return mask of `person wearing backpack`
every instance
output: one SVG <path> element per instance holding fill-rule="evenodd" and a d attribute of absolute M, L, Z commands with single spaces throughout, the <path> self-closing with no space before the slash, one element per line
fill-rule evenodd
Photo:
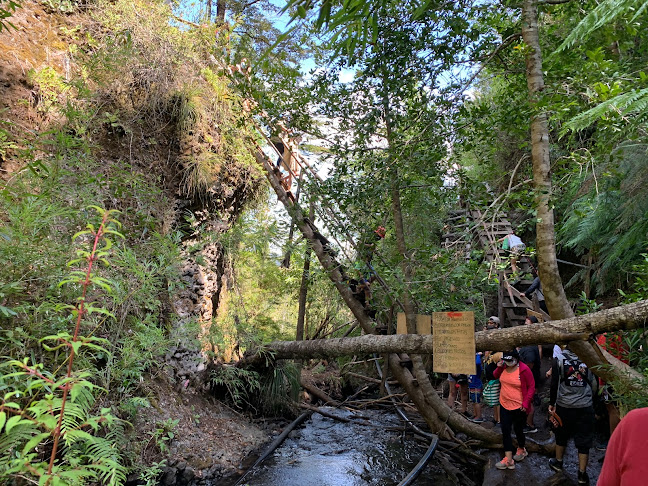
<path fill-rule="evenodd" d="M 592 446 L 594 437 L 595 415 L 593 405 L 593 399 L 597 383 L 594 376 L 587 366 L 579 360 L 578 356 L 566 347 L 562 353 L 562 357 L 554 358 L 551 377 L 550 401 L 549 412 L 557 414 L 563 424 L 555 429 L 556 445 L 556 457 L 549 460 L 549 466 L 554 470 L 560 473 L 563 469 L 563 457 L 569 438 L 573 436 L 575 445 L 578 450 L 579 465 L 578 476 L 578 485 L 585 486 L 591 484 L 586 470 L 589 457 L 589 451 Z"/>

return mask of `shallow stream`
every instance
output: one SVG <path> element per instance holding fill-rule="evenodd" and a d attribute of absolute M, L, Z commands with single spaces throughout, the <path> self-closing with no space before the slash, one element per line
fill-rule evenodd
<path fill-rule="evenodd" d="M 410 434 L 406 436 L 394 429 L 402 428 L 403 423 L 395 414 L 371 410 L 355 413 L 367 419 L 343 423 L 315 413 L 299 428 L 292 432 L 280 447 L 248 476 L 244 484 L 251 486 L 302 486 L 306 485 L 329 486 L 386 486 L 397 485 L 416 465 L 427 449 L 426 445 L 412 439 Z M 435 464 L 432 458 L 415 484 L 420 485 L 433 484 L 441 486 L 453 484 Z M 351 419 L 354 413 L 338 409 L 324 409 L 335 415 Z"/>

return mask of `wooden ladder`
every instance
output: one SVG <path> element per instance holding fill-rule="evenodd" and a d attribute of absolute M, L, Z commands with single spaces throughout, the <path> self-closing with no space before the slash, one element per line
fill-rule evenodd
<path fill-rule="evenodd" d="M 496 241 L 512 232 L 512 226 L 505 213 L 487 220 L 479 209 L 450 210 L 445 233 L 442 237 L 442 243 L 445 248 L 463 249 L 466 261 L 470 260 L 473 242 L 485 252 L 484 257 L 489 264 L 491 273 L 496 273 L 499 281 L 498 294 L 498 315 L 502 327 L 509 327 L 523 324 L 528 314 L 535 315 L 541 319 L 546 321 L 550 320 L 550 316 L 540 309 L 537 299 L 533 301 L 520 294 L 532 284 L 532 279 L 523 279 L 515 282 L 515 288 L 512 281 L 512 270 L 508 264 L 509 256 Z M 521 275 L 530 274 L 532 267 L 528 257 L 522 255 L 517 263 Z"/>

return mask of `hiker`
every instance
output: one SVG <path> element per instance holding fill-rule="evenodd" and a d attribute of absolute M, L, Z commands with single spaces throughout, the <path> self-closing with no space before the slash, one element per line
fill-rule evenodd
<path fill-rule="evenodd" d="M 562 349 L 560 345 L 555 344 L 553 348 L 552 357 L 552 362 L 553 364 L 553 359 L 562 359 L 563 355 L 562 353 Z M 550 369 L 546 372 L 546 378 L 550 378 L 552 375 L 552 368 L 548 368 Z"/>
<path fill-rule="evenodd" d="M 461 406 L 460 413 L 467 418 L 472 418 L 467 409 L 469 389 L 468 378 L 467 374 L 448 374 L 449 394 L 447 404 L 453 410 L 456 399 L 458 387 L 460 391 L 460 398 Z"/>
<path fill-rule="evenodd" d="M 470 419 L 475 423 L 483 423 L 481 402 L 482 400 L 482 392 L 483 386 L 481 378 L 482 372 L 482 353 L 478 352 L 475 357 L 476 373 L 469 375 L 468 383 L 469 393 L 469 399 L 473 404 L 474 418 Z"/>
<path fill-rule="evenodd" d="M 500 319 L 496 316 L 490 316 L 488 320 L 486 325 L 483 328 L 484 331 L 489 330 L 495 329 L 499 329 L 500 327 Z"/>
<path fill-rule="evenodd" d="M 589 478 L 586 472 L 590 449 L 594 438 L 595 416 L 593 405 L 594 390 L 596 386 L 596 379 L 587 366 L 579 360 L 578 356 L 565 347 L 562 359 L 554 359 L 552 375 L 549 412 L 554 413 L 560 417 L 561 424 L 555 429 L 556 445 L 556 457 L 549 460 L 549 466 L 554 470 L 560 473 L 563 469 L 563 457 L 569 438 L 573 437 L 575 445 L 578 451 L 578 482 L 579 486 L 585 486 L 590 484 Z"/>
<path fill-rule="evenodd" d="M 494 377 L 494 372 L 497 368 L 497 363 L 502 359 L 503 353 L 501 352 L 497 352 L 495 353 L 490 353 L 486 360 L 485 371 L 486 384 L 482 394 L 485 403 L 493 408 L 493 419 L 492 421 L 495 427 L 501 426 L 500 401 L 499 402 L 501 385 L 499 380 Z"/>
<path fill-rule="evenodd" d="M 358 250 L 357 261 L 358 259 L 358 265 L 363 267 L 370 272 L 372 271 L 371 264 L 377 243 L 381 240 L 385 238 L 386 230 L 384 226 L 378 226 L 375 230 L 370 233 L 368 232 L 361 238 L 357 248 Z"/>
<path fill-rule="evenodd" d="M 500 414 L 505 457 L 495 465 L 497 469 L 515 469 L 515 461 L 523 461 L 528 455 L 525 446 L 526 441 L 524 433 L 524 426 L 526 422 L 527 411 L 530 406 L 535 390 L 532 373 L 528 366 L 520 362 L 517 351 L 504 352 L 502 359 L 493 374 L 495 378 L 500 380 Z M 518 445 L 515 455 L 513 453 L 512 430 L 514 428 Z"/>
<path fill-rule="evenodd" d="M 524 430 L 525 434 L 535 433 L 539 430 L 535 427 L 534 418 L 535 406 L 540 405 L 540 400 L 537 391 L 540 387 L 541 373 L 540 375 L 541 361 L 541 346 L 537 345 L 528 345 L 518 349 L 520 360 L 528 366 L 532 372 L 536 392 L 533 397 L 531 404 L 527 412 L 527 421 Z M 534 316 L 527 316 L 524 323 L 526 325 L 538 324 L 538 319 Z"/>
<path fill-rule="evenodd" d="M 353 296 L 365 309 L 369 309 L 371 296 L 370 282 L 366 279 L 361 277 L 360 279 L 349 279 L 349 286 L 352 292 Z"/>
<path fill-rule="evenodd" d="M 502 359 L 503 353 L 499 352 L 485 351 L 483 359 L 484 363 L 484 372 L 486 383 L 483 389 L 482 394 L 483 400 L 485 404 L 493 408 L 493 422 L 494 426 L 500 426 L 500 405 L 499 401 L 500 389 L 500 381 L 494 377 L 493 373 L 497 367 L 497 363 Z M 500 322 L 499 318 L 495 316 L 491 316 L 483 330 L 492 330 L 500 328 Z"/>
<path fill-rule="evenodd" d="M 525 292 L 521 293 L 521 296 L 532 299 L 534 292 L 537 297 L 539 306 L 544 312 L 548 313 L 548 310 L 543 292 L 542 291 L 542 287 L 540 279 L 535 270 L 533 270 L 534 279 L 531 285 Z"/>
<path fill-rule="evenodd" d="M 517 260 L 520 255 L 526 250 L 526 246 L 513 230 L 508 234 L 496 242 L 502 242 L 502 248 L 510 253 L 510 259 L 511 267 L 513 274 L 518 274 Z"/>
<path fill-rule="evenodd" d="M 611 437 L 597 484 L 597 486 L 631 486 L 645 484 L 648 473 L 648 461 L 646 461 L 646 445 L 648 434 L 648 408 L 641 408 L 630 411 L 620 422 Z"/>

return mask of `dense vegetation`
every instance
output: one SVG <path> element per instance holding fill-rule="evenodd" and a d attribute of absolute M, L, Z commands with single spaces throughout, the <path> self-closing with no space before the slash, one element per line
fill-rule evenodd
<path fill-rule="evenodd" d="M 399 298 L 423 313 L 457 309 L 474 310 L 479 321 L 489 314 L 497 283 L 478 250 L 470 255 L 441 247 L 449 212 L 466 202 L 488 213 L 507 212 L 532 247 L 536 223 L 529 125 L 538 112 L 548 113 L 558 257 L 581 266 L 560 266 L 572 307 L 584 311 L 648 298 L 648 196 L 643 189 L 648 181 L 646 126 L 648 38 L 648 10 L 644 1 L 571 2 L 539 5 L 545 88 L 540 98 L 530 102 L 518 2 L 398 2 L 394 1 L 290 2 L 286 12 L 294 18 L 284 36 L 267 14 L 279 10 L 269 2 L 221 2 L 213 13 L 211 1 L 199 7 L 122 0 L 84 5 L 67 0 L 49 0 L 43 4 L 51 14 L 74 14 L 80 22 L 63 33 L 74 61 L 70 75 L 47 65 L 26 74 L 35 97 L 22 101 L 40 122 L 31 129 L 8 115 L 0 124 L 0 162 L 16 161 L 17 170 L 4 174 L 0 195 L 0 335 L 1 366 L 0 479 L 12 482 L 22 475 L 44 484 L 122 484 L 131 472 L 147 485 L 155 483 L 172 423 L 150 432 L 156 455 L 129 441 L 129 423 L 140 409 L 151 405 L 144 381 L 161 372 L 168 349 L 182 345 L 204 350 L 212 362 L 231 361 L 253 344 L 294 337 L 300 285 L 308 284 L 305 336 L 345 335 L 353 318 L 316 262 L 301 284 L 308 249 L 304 239 L 288 236 L 292 221 L 276 211 L 277 203 L 263 184 L 253 154 L 263 138 L 250 121 L 242 100 L 253 98 L 253 113 L 260 124 L 281 121 L 319 143 L 310 158 L 325 180 L 306 178 L 300 186 L 302 207 L 311 202 L 318 222 L 324 226 L 350 276 L 358 278 L 366 271 L 347 239 L 365 242 L 379 225 L 388 228 L 371 263 L 386 285 L 374 284 L 371 305 L 381 322 L 393 322 Z M 182 275 L 188 264 L 211 270 L 213 248 L 218 248 L 220 273 L 227 281 L 206 324 L 199 314 L 177 315 L 168 302 L 191 286 Z M 215 384 L 224 387 L 235 406 L 250 406 L 261 392 L 276 397 L 295 390 L 294 370 L 281 369 L 268 379 L 229 366 L 211 375 Z M 644 330 L 626 336 L 631 364 L 648 376 Z M 0 35 L 10 30 L 22 7 L 5 0 L 0 2 Z M 643 394 L 629 391 L 619 397 L 627 408 L 646 405 Z M 299 67 L 309 57 L 319 66 L 305 77 Z M 266 412 L 290 405 L 265 398 Z M 250 74 L 226 69 L 238 63 L 253 67 Z"/>

